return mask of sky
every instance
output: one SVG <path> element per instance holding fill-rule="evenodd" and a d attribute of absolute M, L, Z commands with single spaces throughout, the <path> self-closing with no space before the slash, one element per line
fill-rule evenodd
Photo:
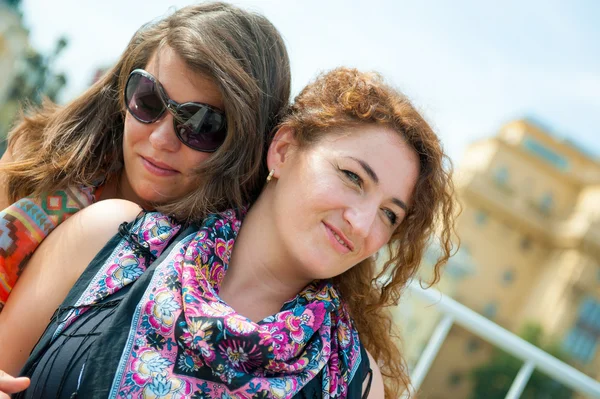
<path fill-rule="evenodd" d="M 319 73 L 341 65 L 377 71 L 412 100 L 439 135 L 452 159 L 458 163 L 467 145 L 472 141 L 494 135 L 503 124 L 516 118 L 531 117 L 540 121 L 557 136 L 575 141 L 600 157 L 600 2 L 595 0 L 533 0 L 525 1 L 431 0 L 427 1 L 381 0 L 233 0 L 234 4 L 263 14 L 273 22 L 284 38 L 291 58 L 293 93 L 297 93 Z M 73 99 L 89 85 L 95 70 L 115 62 L 136 30 L 145 23 L 192 2 L 151 0 L 140 1 L 118 0 L 91 1 L 73 0 L 23 0 L 21 6 L 32 45 L 40 51 L 51 51 L 59 37 L 67 36 L 69 44 L 54 65 L 68 76 L 68 84 L 61 98 L 63 102 Z"/>

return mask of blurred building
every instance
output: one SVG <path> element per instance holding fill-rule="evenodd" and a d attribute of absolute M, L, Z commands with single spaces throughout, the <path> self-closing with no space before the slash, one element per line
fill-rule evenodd
<path fill-rule="evenodd" d="M 3 139 L 14 124 L 19 115 L 19 111 L 23 108 L 38 107 L 45 98 L 56 102 L 59 94 L 66 84 L 66 76 L 62 73 L 57 73 L 54 68 L 54 62 L 60 54 L 68 45 L 68 40 L 63 36 L 56 41 L 55 48 L 50 52 L 40 52 L 31 46 L 29 40 L 29 32 L 24 26 L 21 12 L 19 8 L 21 0 L 0 0 L 0 72 L 3 76 L 0 80 L 0 154 L 4 152 L 5 143 Z"/>
<path fill-rule="evenodd" d="M 519 120 L 503 126 L 497 136 L 474 143 L 468 149 L 456 175 L 457 189 L 463 208 L 457 227 L 462 246 L 458 257 L 454 258 L 438 288 L 467 306 L 517 334 L 526 323 L 539 323 L 548 343 L 557 343 L 571 364 L 595 378 L 600 378 L 600 234 L 600 161 L 571 143 L 556 138 L 537 124 L 528 120 Z M 475 367 L 488 361 L 491 353 L 491 346 L 456 325 L 450 332 L 423 384 L 421 399 L 469 398 L 472 386 L 468 375 Z M 407 358 L 413 365 L 435 323 L 436 316 L 425 314 L 411 315 L 400 308 Z"/>
<path fill-rule="evenodd" d="M 8 2 L 0 2 L 0 75 L 3 79 L 0 79 L 0 125 L 5 125 L 13 118 L 17 108 L 17 104 L 8 104 L 13 85 L 19 73 L 19 65 L 25 57 L 29 46 L 28 37 L 28 31 L 23 27 L 21 15 L 16 7 Z M 0 126 L 0 133 L 2 133 L 2 127 Z"/>
<path fill-rule="evenodd" d="M 17 75 L 17 63 L 24 58 L 28 45 L 28 32 L 23 26 L 21 20 L 21 16 L 16 8 L 0 1 L 0 73 L 3 78 L 0 81 L 0 103 L 5 102 L 13 81 Z"/>

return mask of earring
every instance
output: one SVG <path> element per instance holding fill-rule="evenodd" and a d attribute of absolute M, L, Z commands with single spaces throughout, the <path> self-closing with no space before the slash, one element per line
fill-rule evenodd
<path fill-rule="evenodd" d="M 276 169 L 272 169 L 266 179 L 266 183 L 268 183 L 272 180 L 275 170 Z"/>

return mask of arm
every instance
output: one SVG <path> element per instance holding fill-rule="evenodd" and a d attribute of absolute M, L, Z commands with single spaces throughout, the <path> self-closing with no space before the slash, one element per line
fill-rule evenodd
<path fill-rule="evenodd" d="M 384 385 L 382 376 L 379 367 L 377 363 L 370 353 L 367 351 L 371 369 L 373 373 L 371 383 L 370 390 L 367 397 L 369 399 L 377 399 L 384 398 Z M 367 385 L 368 381 L 363 382 L 363 393 Z"/>
<path fill-rule="evenodd" d="M 42 334 L 55 310 L 63 301 L 74 284 L 93 258 L 118 231 L 118 226 L 124 221 L 133 220 L 140 211 L 139 205 L 121 200 L 106 200 L 93 205 L 77 213 L 59 226 L 47 237 L 33 255 L 12 292 L 0 316 L 0 369 L 10 374 L 16 375 L 26 360 L 30 352 Z"/>

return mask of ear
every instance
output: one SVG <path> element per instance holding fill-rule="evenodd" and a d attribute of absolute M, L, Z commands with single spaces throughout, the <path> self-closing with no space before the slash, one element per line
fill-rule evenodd
<path fill-rule="evenodd" d="M 275 170 L 274 175 L 275 179 L 279 177 L 281 167 L 288 161 L 292 155 L 298 148 L 298 143 L 295 137 L 295 132 L 291 127 L 283 126 L 276 132 L 268 150 L 267 157 L 267 165 L 269 170 Z"/>

